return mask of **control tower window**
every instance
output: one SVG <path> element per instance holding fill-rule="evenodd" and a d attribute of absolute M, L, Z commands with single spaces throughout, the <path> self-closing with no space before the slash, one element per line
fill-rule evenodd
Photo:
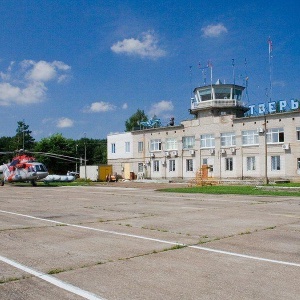
<path fill-rule="evenodd" d="M 242 95 L 242 91 L 240 90 L 234 90 L 233 93 L 233 98 L 236 100 L 241 100 Z"/>
<path fill-rule="evenodd" d="M 204 89 L 206 90 L 202 90 L 197 92 L 200 100 L 200 102 L 210 100 L 212 100 L 211 91 L 211 89 Z"/>
<path fill-rule="evenodd" d="M 220 88 L 215 88 L 215 98 L 218 99 L 230 99 L 230 88 L 226 88 L 218 89 Z"/>

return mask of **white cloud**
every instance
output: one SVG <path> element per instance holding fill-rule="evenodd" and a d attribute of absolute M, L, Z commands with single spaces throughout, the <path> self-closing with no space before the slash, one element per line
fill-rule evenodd
<path fill-rule="evenodd" d="M 218 37 L 223 33 L 227 33 L 228 31 L 226 27 L 223 24 L 219 23 L 220 24 L 213 25 L 209 25 L 201 29 L 203 33 L 203 36 L 208 37 Z"/>
<path fill-rule="evenodd" d="M 56 126 L 59 128 L 64 128 L 73 127 L 74 123 L 74 121 L 68 118 L 60 118 L 57 122 Z"/>
<path fill-rule="evenodd" d="M 161 57 L 166 56 L 166 51 L 159 48 L 157 39 L 151 31 L 142 34 L 141 38 L 137 39 L 133 38 L 125 39 L 114 44 L 111 48 L 112 51 L 118 54 L 136 55 L 145 58 L 155 59 Z"/>
<path fill-rule="evenodd" d="M 173 111 L 174 107 L 174 106 L 172 102 L 173 101 L 169 101 L 163 100 L 157 103 L 154 103 L 151 107 L 150 111 L 149 112 L 150 117 L 151 117 L 155 116 L 153 115 L 160 116 L 165 112 L 168 111 Z"/>
<path fill-rule="evenodd" d="M 105 112 L 115 110 L 116 108 L 116 106 L 110 103 L 101 101 L 99 102 L 95 102 L 93 103 L 89 106 L 83 110 L 84 112 L 91 113 Z"/>
<path fill-rule="evenodd" d="M 123 108 L 124 110 L 128 108 L 128 104 L 126 103 L 125 102 L 122 106 L 122 110 Z"/>
<path fill-rule="evenodd" d="M 31 60 L 26 60 L 28 61 L 23 61 L 22 65 L 24 69 L 30 68 L 32 69 L 29 69 L 26 75 L 30 80 L 46 82 L 57 78 L 59 79 L 61 76 L 59 72 L 62 71 L 66 71 L 70 70 L 70 66 L 67 65 L 62 62 L 58 61 L 49 62 L 43 61 L 36 62 Z"/>
<path fill-rule="evenodd" d="M 19 104 L 29 104 L 41 102 L 45 96 L 47 89 L 43 83 L 34 82 L 32 83 L 28 83 L 27 87 L 22 88 L 13 85 L 9 83 L 0 83 L 0 105 L 5 106 L 11 105 L 12 103 Z"/>
<path fill-rule="evenodd" d="M 12 61 L 7 69 L 7 72 L 5 73 L 1 71 L 0 72 L 0 76 L 3 81 L 9 81 L 11 78 L 11 74 L 12 68 L 15 63 L 16 62 Z"/>
<path fill-rule="evenodd" d="M 25 60 L 18 64 L 11 62 L 5 73 L 0 70 L 0 77 L 2 81 L 0 84 L 0 105 L 23 104 L 29 104 L 38 103 L 44 100 L 46 96 L 47 88 L 46 83 L 52 80 L 56 80 L 60 82 L 68 76 L 67 72 L 72 68 L 61 61 L 56 61 L 51 62 L 41 61 Z"/>

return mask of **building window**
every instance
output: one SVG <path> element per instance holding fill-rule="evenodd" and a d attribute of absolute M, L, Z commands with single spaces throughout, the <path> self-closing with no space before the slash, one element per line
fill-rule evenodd
<path fill-rule="evenodd" d="M 215 88 L 215 99 L 230 99 L 231 93 L 231 89 L 229 88 Z"/>
<path fill-rule="evenodd" d="M 183 137 L 182 140 L 183 145 L 183 149 L 193 149 L 195 146 L 195 137 L 193 136 L 189 136 L 187 137 Z"/>
<path fill-rule="evenodd" d="M 203 163 L 201 164 L 206 165 L 208 164 L 208 159 L 207 158 L 203 158 Z"/>
<path fill-rule="evenodd" d="M 233 169 L 233 158 L 225 158 L 225 170 L 228 171 L 232 171 Z"/>
<path fill-rule="evenodd" d="M 193 159 L 186 159 L 186 171 L 188 172 L 193 171 Z"/>
<path fill-rule="evenodd" d="M 143 152 L 144 147 L 143 146 L 143 142 L 138 142 L 138 152 Z"/>
<path fill-rule="evenodd" d="M 161 140 L 159 139 L 153 139 L 155 140 L 151 140 L 150 143 L 150 151 L 158 151 L 162 150 L 161 145 Z"/>
<path fill-rule="evenodd" d="M 234 146 L 236 145 L 236 141 L 235 134 L 234 132 L 229 132 L 227 133 L 221 133 L 221 147 L 229 147 Z"/>
<path fill-rule="evenodd" d="M 258 134 L 257 130 L 250 130 L 246 131 L 242 131 L 242 145 L 258 145 Z"/>
<path fill-rule="evenodd" d="M 300 141 L 300 127 L 296 127 L 297 140 Z"/>
<path fill-rule="evenodd" d="M 300 170 L 300 158 L 297 158 L 297 169 Z"/>
<path fill-rule="evenodd" d="M 112 143 L 111 146 L 111 153 L 116 153 L 116 147 L 115 143 Z"/>
<path fill-rule="evenodd" d="M 169 160 L 169 172 L 171 172 L 175 171 L 175 160 Z"/>
<path fill-rule="evenodd" d="M 153 171 L 155 172 L 159 172 L 159 160 L 154 160 L 153 163 Z"/>
<path fill-rule="evenodd" d="M 125 152 L 128 153 L 130 152 L 130 142 L 125 142 Z"/>
<path fill-rule="evenodd" d="M 214 148 L 215 146 L 215 139 L 213 134 L 204 134 L 206 135 L 201 135 L 200 137 L 201 141 L 200 144 L 201 148 Z"/>
<path fill-rule="evenodd" d="M 283 128 L 272 128 L 267 130 L 267 143 L 277 143 L 284 142 L 284 132 Z"/>
<path fill-rule="evenodd" d="M 272 171 L 276 171 L 280 170 L 280 156 L 271 156 L 271 169 Z"/>
<path fill-rule="evenodd" d="M 141 172 L 139 173 L 143 172 L 143 163 L 138 163 L 138 172 Z"/>
<path fill-rule="evenodd" d="M 177 140 L 174 138 L 170 138 L 166 139 L 166 150 L 176 150 L 178 149 L 177 144 Z"/>
<path fill-rule="evenodd" d="M 247 159 L 247 171 L 251 171 L 256 170 L 256 163 L 254 155 L 253 157 L 249 157 L 245 158 Z"/>

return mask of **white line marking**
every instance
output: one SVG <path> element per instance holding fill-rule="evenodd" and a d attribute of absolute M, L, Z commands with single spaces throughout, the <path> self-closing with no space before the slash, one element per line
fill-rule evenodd
<path fill-rule="evenodd" d="M 104 300 L 104 298 L 101 298 L 94 294 L 87 291 L 81 289 L 75 286 L 68 283 L 62 281 L 54 277 L 44 273 L 38 271 L 18 263 L 17 262 L 2 256 L 0 256 L 1 261 L 21 270 L 31 274 L 58 287 L 77 295 L 78 295 L 86 299 L 95 300 Z"/>
<path fill-rule="evenodd" d="M 144 240 L 153 241 L 161 243 L 174 245 L 177 246 L 181 246 L 194 249 L 221 254 L 249 259 L 285 265 L 297 267 L 300 267 L 300 263 L 296 263 L 284 261 L 276 260 L 247 255 L 226 251 L 205 247 L 198 246 L 194 245 L 190 245 L 169 241 L 142 236 L 113 231 L 106 230 L 90 227 L 79 225 L 67 223 L 51 220 L 41 218 L 23 214 L 0 210 L 0 213 L 3 213 L 15 215 L 29 218 L 48 222 L 62 225 L 66 225 L 72 227 L 90 230 L 100 232 L 112 234 L 122 236 L 130 237 Z"/>

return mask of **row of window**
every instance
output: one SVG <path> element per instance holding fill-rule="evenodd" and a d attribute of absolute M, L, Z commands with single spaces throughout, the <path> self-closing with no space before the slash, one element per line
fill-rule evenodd
<path fill-rule="evenodd" d="M 283 128 L 275 128 L 267 130 L 267 143 L 271 144 L 284 142 L 284 132 Z M 256 130 L 248 130 L 246 131 L 242 131 L 242 145 L 259 145 L 259 132 Z M 229 147 L 236 146 L 236 137 L 235 132 L 228 132 L 224 133 L 221 133 L 220 137 L 221 147 Z M 215 148 L 215 134 L 204 134 L 200 136 L 200 148 Z M 182 138 L 183 149 L 193 149 L 195 146 L 195 136 L 188 136 Z M 178 150 L 178 142 L 176 138 L 166 138 L 166 150 Z M 150 141 L 150 151 L 157 151 L 162 150 L 162 143 L 161 139 L 154 139 Z M 297 135 L 298 140 L 300 140 L 300 128 L 298 128 Z"/>
<path fill-rule="evenodd" d="M 284 128 L 272 128 L 268 129 L 266 135 L 268 144 L 277 143 L 284 143 Z M 259 134 L 258 130 L 247 130 L 242 132 L 242 145 L 259 145 Z M 220 137 L 221 147 L 231 147 L 236 146 L 236 137 L 235 132 L 228 132 L 224 133 L 221 133 Z M 204 134 L 200 136 L 200 148 L 215 148 L 215 134 Z M 183 149 L 193 149 L 195 146 L 195 136 L 186 136 L 182 138 Z M 178 150 L 178 140 L 175 138 L 167 138 L 165 141 L 165 151 Z M 149 151 L 162 151 L 162 139 L 150 139 Z M 138 152 L 144 152 L 144 142 L 138 142 Z M 125 142 L 125 152 L 130 154 L 130 142 Z M 116 153 L 116 144 L 112 142 L 111 147 L 111 153 Z M 296 129 L 297 137 L 300 142 L 300 127 L 297 127 Z"/>
<path fill-rule="evenodd" d="M 249 156 L 251 157 L 246 157 L 246 170 L 249 171 L 255 171 L 257 167 L 256 164 L 257 164 L 256 157 L 254 156 Z M 277 171 L 281 170 L 281 167 L 280 156 L 271 156 L 271 171 Z M 229 158 L 225 158 L 225 170 L 228 171 L 233 171 L 234 169 L 233 159 L 234 158 L 230 157 Z M 194 160 L 192 159 L 186 159 L 185 162 L 186 172 L 193 172 L 194 170 Z M 169 172 L 175 172 L 176 170 L 176 161 L 175 159 L 171 159 L 167 161 L 167 165 L 168 164 L 166 167 L 168 168 Z M 159 160 L 153 160 L 152 162 L 153 172 L 158 172 L 160 171 L 161 161 Z M 144 164 L 142 163 L 138 163 L 138 172 L 143 172 Z M 300 169 L 300 158 L 297 159 L 298 169 Z M 203 164 L 207 164 L 207 159 L 203 159 Z"/>
<path fill-rule="evenodd" d="M 193 159 L 186 159 L 186 170 L 187 172 L 192 171 L 194 171 L 194 164 Z M 176 170 L 176 161 L 172 159 L 170 160 L 168 160 L 168 168 L 169 172 L 175 172 Z M 153 167 L 153 172 L 159 172 L 160 170 L 160 166 L 161 162 L 158 160 L 154 160 L 152 161 Z M 143 172 L 144 164 L 142 163 L 138 163 L 138 172 Z"/>

